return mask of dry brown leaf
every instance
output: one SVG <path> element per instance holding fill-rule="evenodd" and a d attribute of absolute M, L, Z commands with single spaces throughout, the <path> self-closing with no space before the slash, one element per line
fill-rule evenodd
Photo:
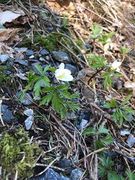
<path fill-rule="evenodd" d="M 135 97 L 135 82 L 125 82 L 124 86 L 126 87 L 124 88 L 132 89 L 133 91 L 133 97 Z"/>
<path fill-rule="evenodd" d="M 10 29 L 0 29 L 0 42 L 11 42 L 17 40 L 18 36 L 17 38 L 17 33 L 21 30 L 18 28 L 14 29 L 12 28 Z"/>
<path fill-rule="evenodd" d="M 6 45 L 4 44 L 6 43 L 0 43 L 0 54 L 7 54 L 11 56 L 9 57 L 13 57 L 13 54 L 14 50 L 10 47 Z"/>

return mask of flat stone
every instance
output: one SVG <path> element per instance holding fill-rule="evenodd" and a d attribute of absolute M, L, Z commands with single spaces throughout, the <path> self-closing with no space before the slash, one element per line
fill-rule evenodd
<path fill-rule="evenodd" d="M 46 172 L 41 175 L 40 176 L 31 178 L 31 180 L 70 180 L 70 179 L 66 177 L 59 174 L 52 169 L 50 167 Z"/>
<path fill-rule="evenodd" d="M 60 51 L 52 51 L 52 57 L 56 60 L 60 62 L 66 63 L 70 63 L 71 61 L 71 59 L 70 59 L 68 54 L 66 52 Z"/>
<path fill-rule="evenodd" d="M 25 111 L 24 109 L 24 114 L 27 116 L 33 116 L 33 110 L 31 109 L 26 109 Z"/>
<path fill-rule="evenodd" d="M 77 168 L 73 170 L 72 171 L 70 176 L 71 180 L 80 180 L 83 174 L 82 170 L 81 170 L 78 168 Z"/>
<path fill-rule="evenodd" d="M 20 64 L 21 65 L 28 66 L 28 61 L 27 60 L 17 59 L 13 62 Z"/>
<path fill-rule="evenodd" d="M 23 105 L 31 105 L 33 101 L 32 96 L 31 98 L 30 94 L 26 93 L 22 101 L 21 101 Z"/>
<path fill-rule="evenodd" d="M 34 118 L 33 116 L 28 116 L 30 117 L 27 117 L 24 123 L 25 123 L 25 126 L 26 130 L 30 130 L 32 126 Z"/>
<path fill-rule="evenodd" d="M 46 49 L 42 49 L 39 53 L 40 54 L 43 56 L 49 55 L 49 53 Z"/>
<path fill-rule="evenodd" d="M 2 117 L 3 121 L 7 123 L 11 123 L 14 118 L 14 117 L 11 110 L 10 110 L 8 106 L 3 104 L 1 108 L 2 113 Z"/>
<path fill-rule="evenodd" d="M 70 159 L 68 159 L 64 158 L 60 160 L 59 163 L 59 167 L 60 167 L 64 169 L 65 169 L 66 172 L 70 174 L 73 169 L 73 165 Z"/>
<path fill-rule="evenodd" d="M 7 54 L 1 54 L 0 57 L 0 62 L 3 63 L 4 63 L 9 60 L 9 55 Z"/>
<path fill-rule="evenodd" d="M 29 56 L 30 56 L 34 55 L 34 51 L 29 49 L 26 51 L 26 55 Z"/>
<path fill-rule="evenodd" d="M 75 75 L 77 72 L 78 71 L 76 66 L 75 66 L 71 64 L 65 64 L 65 69 L 66 69 L 70 70 L 73 75 Z"/>
<path fill-rule="evenodd" d="M 131 134 L 130 134 L 127 140 L 127 143 L 130 148 L 134 146 L 135 144 L 135 137 Z"/>

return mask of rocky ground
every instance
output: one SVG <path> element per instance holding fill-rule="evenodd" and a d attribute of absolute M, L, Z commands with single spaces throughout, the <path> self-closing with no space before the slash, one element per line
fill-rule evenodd
<path fill-rule="evenodd" d="M 0 178 L 5 179 L 60 180 L 112 180 L 135 179 L 135 120 L 134 122 L 135 114 L 135 81 L 135 51 L 134 47 L 135 33 L 134 15 L 135 11 L 134 2 L 130 2 L 120 1 L 118 6 L 118 0 L 112 2 L 84 1 L 53 1 L 49 0 L 44 2 L 32 1 L 0 1 L 0 92 L 0 149 L 1 153 L 0 158 Z M 60 68 L 61 64 L 65 65 L 63 69 Z M 59 77 L 56 73 L 57 69 L 60 74 Z"/>

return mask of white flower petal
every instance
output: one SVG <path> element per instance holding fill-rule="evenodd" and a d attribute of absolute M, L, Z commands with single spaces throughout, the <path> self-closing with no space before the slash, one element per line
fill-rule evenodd
<path fill-rule="evenodd" d="M 55 76 L 57 80 L 66 81 L 72 81 L 73 80 L 73 76 L 71 75 L 71 71 L 67 69 L 64 69 L 64 63 L 61 63 L 59 67 L 60 68 L 55 71 Z"/>
<path fill-rule="evenodd" d="M 64 69 L 65 66 L 64 63 L 62 63 L 59 65 L 59 69 Z"/>
<path fill-rule="evenodd" d="M 111 69 L 113 70 L 117 70 L 115 71 L 120 72 L 120 67 L 122 63 L 122 62 L 115 60 L 117 61 L 114 61 L 111 65 Z"/>

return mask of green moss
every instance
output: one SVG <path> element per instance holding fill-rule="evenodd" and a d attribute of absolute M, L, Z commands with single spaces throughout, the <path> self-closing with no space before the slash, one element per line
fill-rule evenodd
<path fill-rule="evenodd" d="M 42 35 L 36 35 L 34 39 L 34 42 L 44 47 L 50 51 L 57 49 L 58 45 L 58 41 L 60 40 L 60 35 L 53 33 L 50 34 L 46 36 Z"/>
<path fill-rule="evenodd" d="M 9 173 L 13 175 L 13 177 L 18 170 L 18 177 L 19 179 L 23 179 L 29 177 L 33 174 L 33 166 L 34 168 L 36 158 L 40 151 L 39 147 L 35 144 L 30 144 L 30 140 L 27 133 L 23 128 L 19 128 L 14 132 L 9 132 L 3 133 L 3 134 L 0 140 L 0 153 L 1 151 L 0 158 L 0 166 L 2 166 L 2 169 L 4 173 L 9 174 Z"/>
<path fill-rule="evenodd" d="M 5 74 L 6 69 L 7 71 L 7 66 L 0 65 L 0 84 L 4 83 L 5 82 L 9 82 L 11 78 L 10 77 L 10 76 Z"/>

